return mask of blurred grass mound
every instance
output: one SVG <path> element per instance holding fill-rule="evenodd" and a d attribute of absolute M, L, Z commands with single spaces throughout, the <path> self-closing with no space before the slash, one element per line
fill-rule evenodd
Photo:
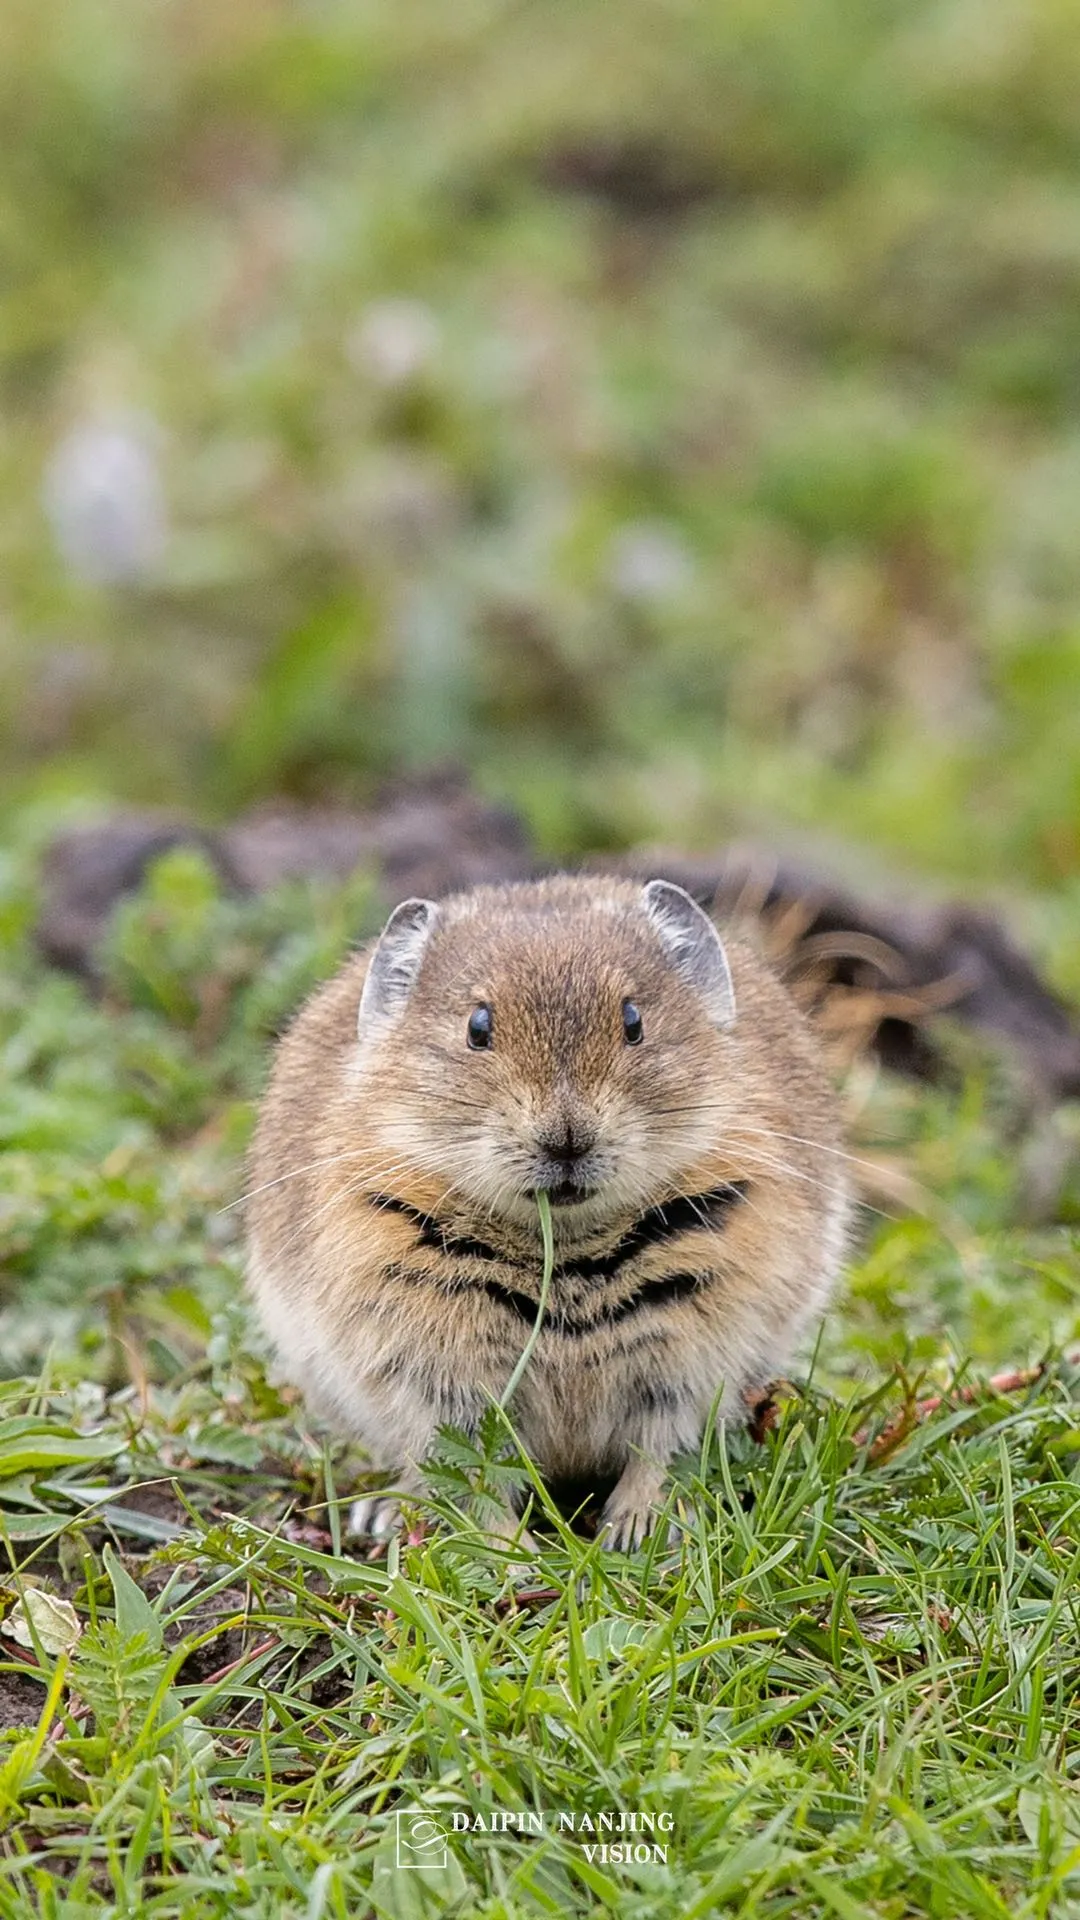
<path fill-rule="evenodd" d="M 685 846 L 823 820 L 949 875 L 1059 886 L 1080 863 L 1080 116 L 1080 46 L 1066 6 L 813 0 L 657 7 L 490 0 L 285 4 L 71 0 L 48 12 L 14 0 L 0 18 L 0 91 L 7 160 L 0 182 L 1 755 L 8 795 L 95 789 L 226 812 L 270 792 L 355 801 L 391 769 L 458 757 L 524 806 L 544 843 L 559 852 L 656 836 Z"/>

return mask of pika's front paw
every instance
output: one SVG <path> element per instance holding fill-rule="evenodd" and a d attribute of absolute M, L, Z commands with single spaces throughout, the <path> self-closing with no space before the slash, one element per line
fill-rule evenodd
<path fill-rule="evenodd" d="M 637 1459 L 628 1466 L 613 1489 L 602 1511 L 600 1532 L 604 1545 L 611 1551 L 631 1553 L 636 1551 L 655 1527 L 664 1496 L 665 1475 L 647 1459 Z"/>
<path fill-rule="evenodd" d="M 617 1515 L 605 1511 L 601 1528 L 604 1546 L 613 1552 L 635 1552 L 653 1530 L 659 1517 L 656 1508 L 650 1506 L 643 1509 L 633 1509 Z M 672 1517 L 667 1528 L 667 1548 L 675 1548 L 694 1522 L 694 1508 L 686 1505 L 680 1512 Z"/>
<path fill-rule="evenodd" d="M 653 1510 L 649 1508 L 644 1510 L 632 1510 L 622 1513 L 609 1515 L 603 1519 L 601 1530 L 604 1545 L 607 1550 L 622 1553 L 636 1552 L 652 1529 L 655 1517 Z"/>
<path fill-rule="evenodd" d="M 403 1527 L 403 1517 L 398 1500 L 394 1496 L 375 1494 L 354 1500 L 350 1509 L 347 1532 L 351 1537 L 371 1539 L 377 1542 L 386 1542 Z"/>
<path fill-rule="evenodd" d="M 604 1546 L 610 1551 L 628 1553 L 636 1552 L 655 1526 L 657 1515 L 654 1500 L 646 1496 L 620 1495 L 621 1482 L 613 1491 L 602 1512 L 600 1531 Z"/>

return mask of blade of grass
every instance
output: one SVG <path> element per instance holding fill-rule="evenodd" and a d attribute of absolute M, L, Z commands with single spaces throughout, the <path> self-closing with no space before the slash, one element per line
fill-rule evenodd
<path fill-rule="evenodd" d="M 499 1402 L 500 1408 L 507 1409 L 524 1374 L 536 1346 L 543 1323 L 554 1266 L 553 1237 L 549 1196 L 541 1190 L 537 1195 L 537 1203 L 543 1247 L 543 1265 L 536 1319 L 523 1349 Z"/>

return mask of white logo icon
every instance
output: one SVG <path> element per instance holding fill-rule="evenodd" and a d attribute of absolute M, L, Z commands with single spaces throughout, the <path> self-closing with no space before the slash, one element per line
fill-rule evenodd
<path fill-rule="evenodd" d="M 424 1812 L 406 1812 L 398 1810 L 396 1814 L 396 1862 L 398 1867 L 425 1870 L 443 1869 L 447 1864 L 446 1830 Z"/>

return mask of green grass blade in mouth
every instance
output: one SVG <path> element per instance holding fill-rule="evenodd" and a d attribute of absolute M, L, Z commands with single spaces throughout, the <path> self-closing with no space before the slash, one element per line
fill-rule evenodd
<path fill-rule="evenodd" d="M 502 1408 L 507 1408 L 525 1372 L 539 1337 L 545 1313 L 554 1263 L 554 1253 L 550 1201 L 547 1193 L 541 1189 L 536 1196 L 543 1246 L 543 1267 L 536 1319 L 499 1403 Z"/>

